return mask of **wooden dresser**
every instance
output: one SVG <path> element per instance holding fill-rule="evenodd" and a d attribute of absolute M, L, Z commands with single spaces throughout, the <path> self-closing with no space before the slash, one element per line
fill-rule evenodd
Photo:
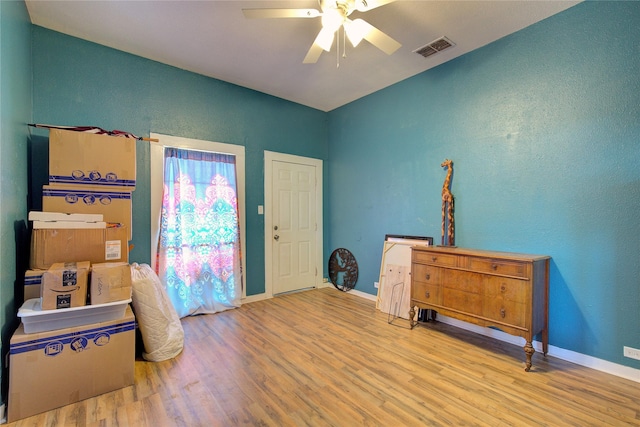
<path fill-rule="evenodd" d="M 416 324 L 415 318 L 416 308 L 431 309 L 443 315 L 485 327 L 493 327 L 512 335 L 523 337 L 526 341 L 524 348 L 526 356 L 526 371 L 530 371 L 532 355 L 535 351 L 532 345 L 532 338 L 541 332 L 544 355 L 548 351 L 548 315 L 549 257 L 545 256 L 469 249 L 453 247 L 422 247 L 414 246 L 412 250 L 411 275 L 411 307 L 409 315 L 412 329 Z"/>

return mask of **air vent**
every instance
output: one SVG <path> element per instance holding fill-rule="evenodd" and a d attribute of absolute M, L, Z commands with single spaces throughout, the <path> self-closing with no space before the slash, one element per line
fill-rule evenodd
<path fill-rule="evenodd" d="M 455 46 L 455 43 L 443 36 L 424 46 L 412 51 L 426 58 L 448 48 Z"/>

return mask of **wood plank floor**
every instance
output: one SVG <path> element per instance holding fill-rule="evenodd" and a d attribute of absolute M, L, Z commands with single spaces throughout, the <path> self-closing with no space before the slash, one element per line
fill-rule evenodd
<path fill-rule="evenodd" d="M 521 426 L 607 426 L 640 425 L 640 384 L 536 353 L 531 372 L 525 373 L 523 348 L 438 323 L 426 323 L 411 331 L 406 320 L 398 319 L 391 325 L 387 323 L 387 315 L 376 310 L 374 302 L 331 288 L 323 288 L 247 304 L 238 309 L 217 314 L 183 319 L 186 349 L 173 360 L 160 363 L 137 361 L 135 385 L 13 423 L 8 426 L 284 426 L 414 426 L 418 425 Z"/>

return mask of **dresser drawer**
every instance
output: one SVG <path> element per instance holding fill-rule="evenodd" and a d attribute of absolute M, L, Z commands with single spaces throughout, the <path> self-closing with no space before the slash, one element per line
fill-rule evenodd
<path fill-rule="evenodd" d="M 458 256 L 454 255 L 438 253 L 437 252 L 419 251 L 414 250 L 412 253 L 412 259 L 414 262 L 418 262 L 444 266 L 456 266 L 457 262 Z"/>
<path fill-rule="evenodd" d="M 527 310 L 526 304 L 507 300 L 500 297 L 495 297 L 493 298 L 485 298 L 483 302 L 483 311 L 482 315 L 487 318 L 498 322 L 521 327 L 525 327 L 527 322 L 525 322 Z"/>
<path fill-rule="evenodd" d="M 466 271 L 451 269 L 443 269 L 442 274 L 442 284 L 444 288 L 457 289 L 466 292 L 477 294 L 482 294 L 483 282 L 484 278 L 482 274 L 466 272 Z"/>
<path fill-rule="evenodd" d="M 529 281 L 525 280 L 515 279 L 497 276 L 487 276 L 483 290 L 483 292 L 486 296 L 494 298 L 497 297 L 516 302 L 523 303 L 529 300 L 529 290 L 530 286 Z"/>
<path fill-rule="evenodd" d="M 442 299 L 441 286 L 419 282 L 413 282 L 411 290 L 411 298 L 413 301 L 422 302 L 429 304 L 435 304 L 439 305 L 442 303 Z"/>
<path fill-rule="evenodd" d="M 442 305 L 449 308 L 471 314 L 478 315 L 482 315 L 482 295 L 475 293 L 465 292 L 457 289 L 443 288 L 442 291 Z"/>
<path fill-rule="evenodd" d="M 483 258 L 469 257 L 467 260 L 468 268 L 474 271 L 513 276 L 520 277 L 528 277 L 529 273 L 529 264 L 524 262 L 503 260 L 496 260 Z"/>
<path fill-rule="evenodd" d="M 441 274 L 442 268 L 433 266 L 421 264 L 413 264 L 412 275 L 412 280 L 414 281 L 427 283 L 434 284 L 441 284 Z"/>

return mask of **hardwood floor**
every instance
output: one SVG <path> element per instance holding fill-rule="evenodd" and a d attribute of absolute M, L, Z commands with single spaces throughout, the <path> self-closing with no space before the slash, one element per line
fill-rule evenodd
<path fill-rule="evenodd" d="M 407 320 L 398 319 L 391 325 L 387 323 L 387 315 L 376 310 L 374 302 L 331 288 L 302 292 L 244 305 L 240 308 L 217 314 L 183 319 L 186 348 L 176 359 L 159 363 L 136 361 L 135 385 L 10 424 L 15 427 L 34 426 L 365 426 L 468 425 L 491 426 L 605 426 L 640 425 L 640 384 L 536 353 L 531 372 L 525 372 L 522 348 L 436 322 L 409 329 Z"/>

